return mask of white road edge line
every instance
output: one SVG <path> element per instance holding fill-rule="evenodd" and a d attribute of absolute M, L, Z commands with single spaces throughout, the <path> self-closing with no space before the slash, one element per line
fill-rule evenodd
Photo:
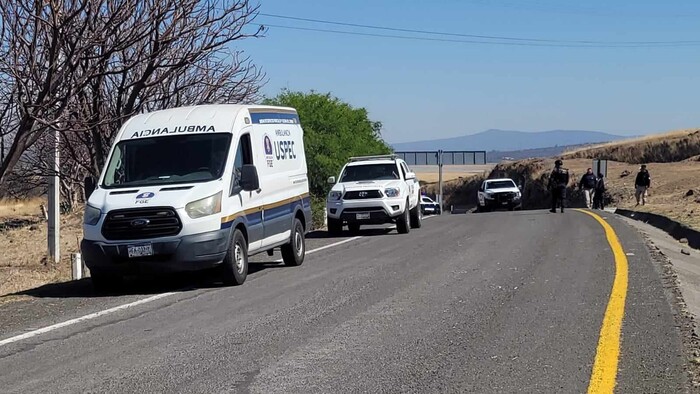
<path fill-rule="evenodd" d="M 151 302 L 177 294 L 179 292 L 168 292 L 159 294 L 126 304 L 121 305 L 73 319 L 45 327 L 12 337 L 0 341 L 0 347 L 16 342 L 30 338 L 62 328 L 90 320 L 133 307 Z M 306 254 L 310 254 L 333 247 L 337 246 L 362 238 L 362 236 L 358 236 L 347 239 L 321 247 L 307 251 Z M 281 259 L 276 262 L 281 262 Z"/>
<path fill-rule="evenodd" d="M 0 347 L 8 344 L 26 339 L 59 329 L 68 326 L 97 318 L 102 316 L 150 302 L 176 294 L 175 292 L 169 292 L 156 295 L 130 303 L 125 304 L 97 312 L 42 328 L 32 331 L 13 337 L 2 340 L 0 340 Z"/>

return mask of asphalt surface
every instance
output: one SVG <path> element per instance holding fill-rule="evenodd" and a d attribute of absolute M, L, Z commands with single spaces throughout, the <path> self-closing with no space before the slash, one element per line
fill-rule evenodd
<path fill-rule="evenodd" d="M 127 294 L 96 297 L 85 282 L 47 287 L 33 292 L 33 299 L 0 305 L 0 341 L 34 329 L 165 292 L 174 294 L 137 306 L 12 343 L 0 347 L 0 393 L 57 392 L 177 392 L 200 393 L 237 392 L 263 393 L 324 392 L 473 392 L 578 393 L 587 391 L 603 318 L 615 272 L 613 256 L 600 224 L 583 213 L 550 214 L 546 210 L 441 216 L 425 221 L 423 227 L 405 235 L 379 230 L 362 232 L 360 238 L 310 254 L 301 267 L 289 268 L 273 263 L 276 257 L 259 256 L 245 285 L 238 287 L 221 287 L 205 276 L 133 283 Z M 616 391 L 625 393 L 686 392 L 687 382 L 681 338 L 675 316 L 676 308 L 639 234 L 610 214 L 605 214 L 628 255 L 629 279 Z M 308 240 L 307 250 L 344 240 L 323 237 Z"/>

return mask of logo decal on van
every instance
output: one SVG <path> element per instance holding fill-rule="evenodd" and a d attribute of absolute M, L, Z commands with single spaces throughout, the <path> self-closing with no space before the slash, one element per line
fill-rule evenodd
<path fill-rule="evenodd" d="M 264 151 L 265 153 L 267 166 L 271 168 L 273 167 L 273 148 L 272 143 L 270 137 L 266 134 L 264 134 Z"/>
<path fill-rule="evenodd" d="M 151 192 L 143 192 L 145 193 L 137 194 L 135 203 L 136 205 L 143 204 L 148 204 L 151 198 L 155 196 L 155 193 Z"/>
<path fill-rule="evenodd" d="M 151 198 L 155 196 L 155 193 L 151 192 L 145 192 L 136 196 L 136 199 L 147 199 Z"/>

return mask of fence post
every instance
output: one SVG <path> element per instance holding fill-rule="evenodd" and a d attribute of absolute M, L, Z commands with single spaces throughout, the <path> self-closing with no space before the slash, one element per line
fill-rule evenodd
<path fill-rule="evenodd" d="M 72 280 L 81 280 L 84 276 L 85 268 L 83 263 L 81 253 L 72 253 L 71 256 L 72 276 Z"/>

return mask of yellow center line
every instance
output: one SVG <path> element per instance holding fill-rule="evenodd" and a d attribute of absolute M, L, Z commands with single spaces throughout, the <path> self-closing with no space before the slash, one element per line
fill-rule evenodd
<path fill-rule="evenodd" d="M 621 244 L 616 234 L 611 226 L 597 214 L 585 210 L 575 209 L 592 217 L 604 228 L 607 240 L 613 252 L 615 263 L 615 275 L 609 301 L 605 312 L 588 389 L 588 393 L 613 393 L 615 388 L 620 351 L 621 331 L 624 314 L 626 296 L 628 284 L 628 262 Z"/>

